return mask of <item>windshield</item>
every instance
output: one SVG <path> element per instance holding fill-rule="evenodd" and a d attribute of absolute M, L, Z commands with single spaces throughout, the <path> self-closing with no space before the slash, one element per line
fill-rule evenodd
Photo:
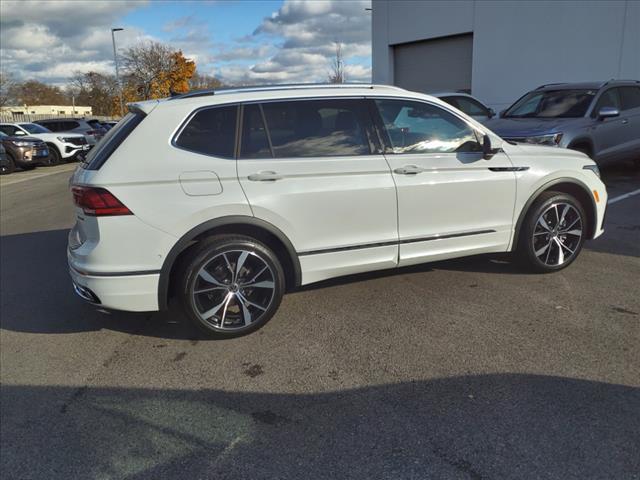
<path fill-rule="evenodd" d="M 596 94 L 596 90 L 579 90 L 532 91 L 519 100 L 503 114 L 503 118 L 574 118 L 583 117 L 586 113 L 592 101 Z"/>
<path fill-rule="evenodd" d="M 22 128 L 28 132 L 33 134 L 44 133 L 52 133 L 50 130 L 42 126 L 36 124 L 30 123 L 22 123 L 24 124 L 19 124 L 21 128 Z"/>
<path fill-rule="evenodd" d="M 0 138 L 4 137 L 8 137 L 9 136 L 5 133 L 1 131 L 0 132 Z"/>

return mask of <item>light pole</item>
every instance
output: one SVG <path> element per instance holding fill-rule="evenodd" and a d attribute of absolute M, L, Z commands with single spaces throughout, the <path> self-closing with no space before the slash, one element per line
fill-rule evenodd
<path fill-rule="evenodd" d="M 114 32 L 125 30 L 122 28 L 111 28 L 112 41 L 113 47 L 114 60 L 115 64 L 116 80 L 118 86 L 120 102 L 120 112 L 121 116 L 124 116 L 124 105 L 122 85 L 121 86 L 119 75 L 118 61 L 117 56 Z"/>

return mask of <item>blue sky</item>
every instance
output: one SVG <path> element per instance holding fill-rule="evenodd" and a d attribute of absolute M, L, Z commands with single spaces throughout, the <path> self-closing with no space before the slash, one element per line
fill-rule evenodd
<path fill-rule="evenodd" d="M 119 48 L 124 48 L 144 41 L 160 41 L 182 51 L 186 56 L 195 59 L 199 72 L 218 76 L 227 83 L 236 84 L 315 81 L 326 81 L 337 42 L 342 45 L 347 67 L 347 79 L 351 81 L 370 81 L 370 63 L 371 13 L 364 9 L 370 6 L 370 0 L 263 0 L 161 1 L 157 0 L 115 1 L 56 0 L 46 1 L 28 0 L 16 4 L 11 0 L 1 0 L 0 7 L 1 36 L 0 49 L 2 69 L 21 79 L 33 78 L 50 83 L 63 84 L 76 72 L 97 71 L 110 74 L 113 70 L 110 30 L 112 26 L 124 27 L 125 31 L 116 33 Z"/>

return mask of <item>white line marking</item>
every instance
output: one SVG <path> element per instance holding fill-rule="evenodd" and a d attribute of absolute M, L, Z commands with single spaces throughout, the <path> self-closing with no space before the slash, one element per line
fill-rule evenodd
<path fill-rule="evenodd" d="M 607 203 L 609 204 L 609 205 L 620 201 L 630 197 L 636 195 L 640 194 L 640 189 L 637 189 L 637 190 L 609 199 Z"/>

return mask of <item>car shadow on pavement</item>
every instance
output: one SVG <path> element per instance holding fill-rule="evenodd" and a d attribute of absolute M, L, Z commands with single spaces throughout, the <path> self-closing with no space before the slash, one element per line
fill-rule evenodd
<path fill-rule="evenodd" d="M 500 478 L 636 478 L 640 469 L 640 388 L 567 378 L 521 374 L 493 374 L 418 381 L 309 394 L 256 393 L 213 390 L 184 390 L 2 385 L 1 471 L 8 478 L 19 472 L 20 478 L 120 478 L 137 479 L 186 478 L 280 478 L 284 479 L 401 478 L 477 479 Z"/>
<path fill-rule="evenodd" d="M 203 336 L 185 320 L 182 314 L 173 309 L 168 312 L 137 313 L 101 310 L 80 300 L 73 291 L 66 261 L 67 230 L 48 231 L 6 236 L 0 237 L 0 328 L 12 331 L 35 333 L 68 333 L 100 330 L 104 329 L 161 338 L 194 340 Z M 505 255 L 482 255 L 473 257 L 341 277 L 303 287 L 298 291 L 307 291 L 381 278 L 440 270 L 455 270 L 473 272 L 505 274 L 523 274 L 522 270 Z"/>

